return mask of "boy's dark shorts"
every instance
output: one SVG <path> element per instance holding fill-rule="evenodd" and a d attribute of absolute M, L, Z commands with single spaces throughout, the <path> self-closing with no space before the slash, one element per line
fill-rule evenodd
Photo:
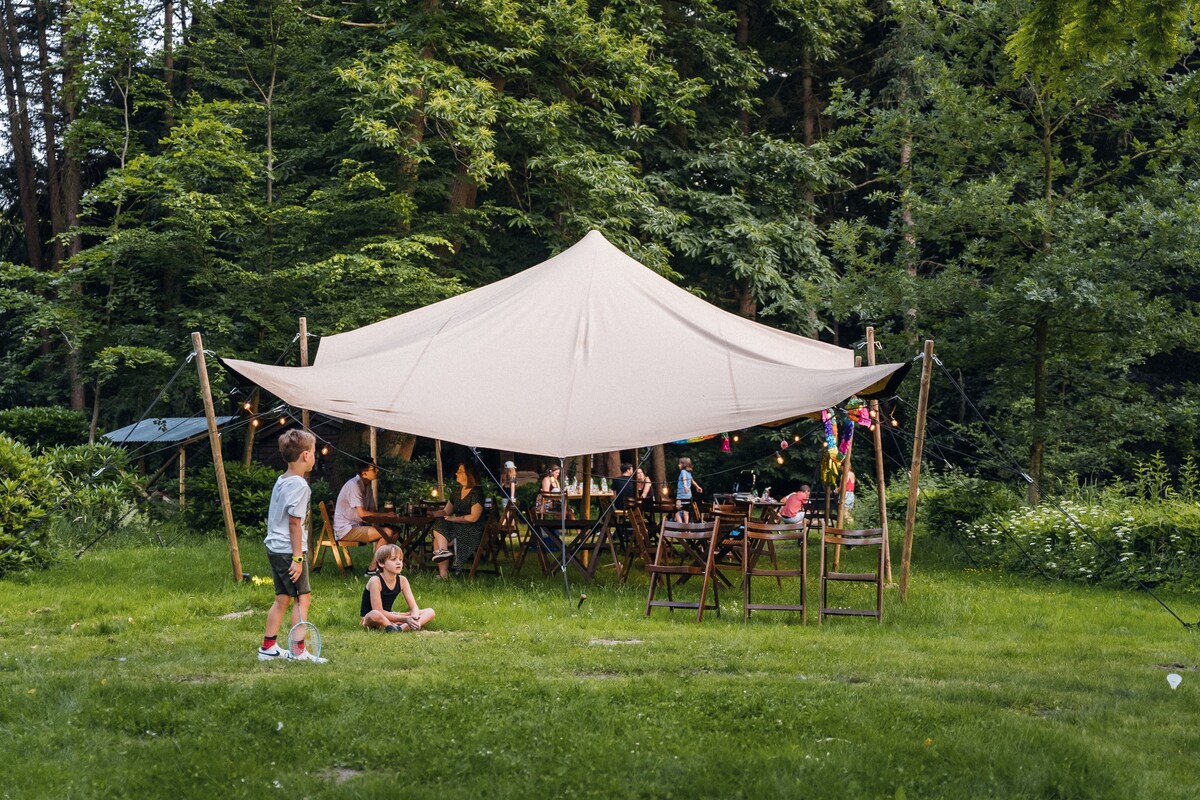
<path fill-rule="evenodd" d="M 293 562 L 290 553 L 277 553 L 269 551 L 267 553 L 273 576 L 275 595 L 287 595 L 293 597 L 311 593 L 309 578 L 309 565 L 307 557 L 302 565 L 302 573 L 298 581 L 293 582 L 288 574 Z"/>

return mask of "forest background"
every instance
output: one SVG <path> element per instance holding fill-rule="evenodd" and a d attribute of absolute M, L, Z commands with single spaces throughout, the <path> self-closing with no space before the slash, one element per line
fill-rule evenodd
<path fill-rule="evenodd" d="M 322 336 L 356 327 L 507 276 L 547 257 L 595 228 L 647 265 L 721 307 L 784 329 L 850 347 L 874 325 L 884 361 L 908 360 L 930 336 L 946 368 L 1039 485 L 1050 490 L 1130 478 L 1154 453 L 1177 466 L 1195 454 L 1200 416 L 1197 304 L 1200 297 L 1195 46 L 1183 5 L 1090 4 L 1068 25 L 1071 3 L 790 0 L 735 2 L 497 0 L 346 3 L 0 0 L 5 108 L 0 177 L 0 407 L 61 406 L 88 412 L 94 434 L 135 420 L 189 352 L 193 329 L 219 354 L 274 362 L 294 340 L 298 315 Z M 1012 476 L 995 446 L 970 447 L 988 434 L 963 395 L 935 391 L 930 416 L 953 428 L 975 471 Z M 156 414 L 195 412 L 195 377 L 185 372 Z"/>

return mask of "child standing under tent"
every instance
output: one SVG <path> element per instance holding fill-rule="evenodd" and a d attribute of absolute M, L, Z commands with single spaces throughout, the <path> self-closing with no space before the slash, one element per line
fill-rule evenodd
<path fill-rule="evenodd" d="M 388 632 L 417 631 L 435 618 L 435 611 L 431 608 L 420 608 L 414 598 L 408 579 L 401 575 L 403 567 L 403 550 L 398 546 L 389 544 L 381 547 L 376 554 L 379 573 L 371 577 L 363 591 L 360 605 L 361 625 L 367 628 L 382 628 Z M 392 611 L 396 598 L 401 594 L 409 609 L 406 613 Z"/>
<path fill-rule="evenodd" d="M 315 438 L 312 433 L 297 428 L 285 431 L 278 440 L 280 452 L 288 466 L 273 487 L 267 517 L 267 534 L 264 541 L 274 580 L 275 600 L 268 612 L 263 642 L 257 653 L 259 660 L 290 659 L 323 663 L 328 660 L 315 656 L 300 641 L 298 654 L 294 655 L 286 648 L 277 645 L 278 632 L 290 605 L 292 625 L 307 619 L 311 598 L 308 564 L 306 560 L 307 544 L 303 523 L 309 508 L 311 490 L 305 477 L 312 469 L 315 459 Z"/>
<path fill-rule="evenodd" d="M 692 460 L 688 457 L 681 457 L 678 462 L 680 472 L 678 477 L 676 497 L 677 503 L 676 522 L 688 523 L 690 519 L 690 509 L 692 501 L 692 493 L 693 489 L 697 492 L 702 493 L 703 489 L 695 480 L 692 474 Z"/>

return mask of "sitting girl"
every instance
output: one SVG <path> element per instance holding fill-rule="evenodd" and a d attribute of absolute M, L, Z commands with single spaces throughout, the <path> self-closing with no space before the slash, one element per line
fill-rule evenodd
<path fill-rule="evenodd" d="M 363 592 L 360 607 L 361 625 L 368 628 L 381 628 L 388 632 L 416 631 L 435 618 L 435 611 L 431 608 L 420 608 L 415 601 L 408 579 L 400 574 L 403 568 L 403 549 L 396 545 L 386 543 L 375 552 L 375 560 L 380 574 L 371 576 Z M 393 604 L 401 592 L 408 606 L 409 612 L 392 612 Z"/>

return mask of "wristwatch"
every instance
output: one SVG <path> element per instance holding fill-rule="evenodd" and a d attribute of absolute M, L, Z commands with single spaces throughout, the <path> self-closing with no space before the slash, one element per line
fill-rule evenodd
<path fill-rule="evenodd" d="M 301 563 L 304 561 L 304 557 L 305 556 L 302 555 L 298 556 L 293 556 L 291 560 L 295 563 Z"/>

